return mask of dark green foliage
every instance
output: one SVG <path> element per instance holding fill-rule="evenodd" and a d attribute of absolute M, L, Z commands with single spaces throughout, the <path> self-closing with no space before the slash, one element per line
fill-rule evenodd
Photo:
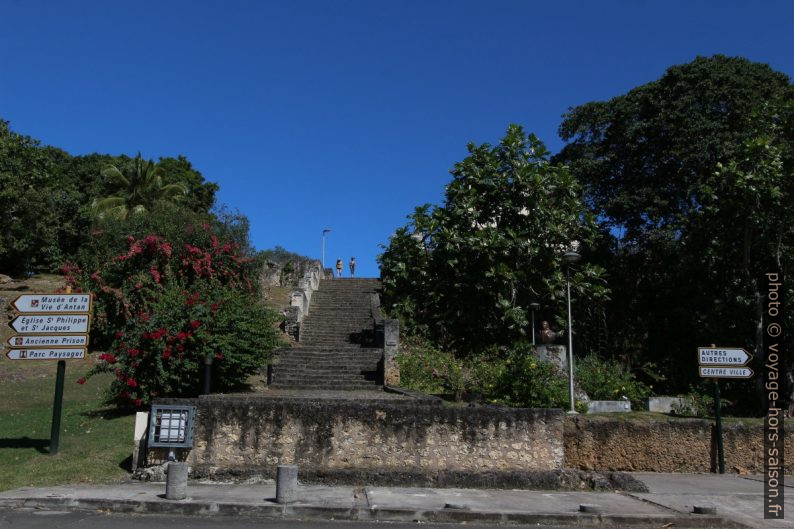
<path fill-rule="evenodd" d="M 20 275 L 36 269 L 51 269 L 59 263 L 63 255 L 60 241 L 74 235 L 76 229 L 73 224 L 63 225 L 58 213 L 63 210 L 74 212 L 78 194 L 72 186 L 60 186 L 57 177 L 58 163 L 66 154 L 56 149 L 43 147 L 34 139 L 11 132 L 8 123 L 0 120 L 0 208 L 3 220 L 0 232 L 0 271 L 16 275 Z"/>
<path fill-rule="evenodd" d="M 562 138 L 571 141 L 555 159 L 568 164 L 585 186 L 587 200 L 614 235 L 612 247 L 601 254 L 614 296 L 608 307 L 610 335 L 609 349 L 635 366 L 648 361 L 656 362 L 668 377 L 671 391 L 684 390 L 696 377 L 694 357 L 696 347 L 714 343 L 744 346 L 760 355 L 761 273 L 774 265 L 791 271 L 794 254 L 790 204 L 794 204 L 792 103 L 794 94 L 789 77 L 766 66 L 739 58 L 716 56 L 669 68 L 661 78 L 608 101 L 588 103 L 570 110 L 560 128 Z M 752 387 L 745 383 L 728 383 L 730 387 L 746 394 Z M 787 312 L 790 326 L 794 311 Z"/>
<path fill-rule="evenodd" d="M 110 183 L 101 176 L 102 171 L 112 165 L 123 169 L 134 161 L 128 157 L 94 154 L 83 156 L 72 156 L 60 149 L 41 145 L 38 141 L 11 131 L 8 122 L 0 120 L 0 209 L 3 213 L 2 229 L 0 233 L 0 272 L 17 275 L 41 271 L 53 271 L 87 242 L 92 222 L 90 206 L 94 199 L 109 196 L 114 191 Z M 182 203 L 190 211 L 206 214 L 213 203 L 217 185 L 206 182 L 184 157 L 161 159 L 156 165 L 164 186 L 175 184 L 184 185 L 188 191 Z"/>
<path fill-rule="evenodd" d="M 496 400 L 510 406 L 525 407 L 567 407 L 569 396 L 567 378 L 563 374 L 558 372 L 552 363 L 538 360 L 531 352 L 529 347 L 517 346 L 508 351 L 505 361 L 505 368 L 499 379 L 495 394 Z"/>
<path fill-rule="evenodd" d="M 142 215 L 153 209 L 158 202 L 168 202 L 177 203 L 182 201 L 188 193 L 187 186 L 181 183 L 164 184 L 163 179 L 163 170 L 151 160 L 145 161 L 139 153 L 134 159 L 120 168 L 115 165 L 110 165 L 104 168 L 101 173 L 111 191 L 109 196 L 95 198 L 92 202 L 91 208 L 93 216 L 98 219 L 109 217 L 115 217 L 125 219 L 132 215 Z"/>
<path fill-rule="evenodd" d="M 494 346 L 509 345 L 526 338 L 529 325 L 529 302 L 540 302 L 543 306 L 542 314 L 547 318 L 561 317 L 564 309 L 565 268 L 562 263 L 562 254 L 578 242 L 585 253 L 593 246 L 597 235 L 594 219 L 586 210 L 579 197 L 580 187 L 564 166 L 550 163 L 544 145 L 534 135 L 526 136 L 520 126 L 511 126 L 498 146 L 469 144 L 469 156 L 452 170 L 453 179 L 447 187 L 445 204 L 439 207 L 423 206 L 416 209 L 407 226 L 398 229 L 379 258 L 386 306 L 414 330 L 425 334 L 443 347 L 452 348 L 460 355 L 471 355 Z M 572 289 L 578 303 L 595 305 L 606 299 L 608 292 L 603 281 L 603 269 L 586 262 L 573 270 Z"/>
<path fill-rule="evenodd" d="M 215 195 L 219 188 L 218 184 L 211 182 L 206 182 L 200 172 L 193 168 L 191 163 L 184 156 L 180 155 L 176 158 L 168 157 L 160 158 L 157 166 L 162 171 L 164 184 L 180 184 L 185 185 L 188 191 L 186 196 L 181 202 L 186 208 L 196 212 L 209 212 L 215 204 Z"/>
<path fill-rule="evenodd" d="M 576 360 L 575 366 L 575 379 L 579 387 L 593 400 L 619 400 L 625 397 L 631 402 L 634 410 L 643 409 L 646 405 L 645 400 L 651 393 L 652 388 L 641 382 L 637 381 L 634 375 L 624 363 L 613 359 L 603 360 L 596 355 L 592 354 Z"/>

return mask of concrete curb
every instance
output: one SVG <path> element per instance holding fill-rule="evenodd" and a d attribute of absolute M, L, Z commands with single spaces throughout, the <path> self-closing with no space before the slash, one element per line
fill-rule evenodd
<path fill-rule="evenodd" d="M 705 515 L 668 514 L 658 515 L 651 514 L 635 515 L 604 514 L 598 515 L 575 512 L 565 513 L 545 513 L 541 512 L 509 513 L 449 509 L 429 510 L 382 508 L 339 507 L 305 504 L 280 505 L 275 503 L 191 502 L 189 498 L 181 501 L 111 500 L 96 498 L 72 498 L 44 497 L 23 499 L 0 499 L 0 508 L 109 511 L 115 513 L 158 514 L 197 516 L 246 516 L 279 519 L 414 522 L 458 523 L 467 522 L 502 524 L 542 525 L 561 525 L 591 527 L 661 527 L 667 524 L 674 524 L 678 528 L 711 528 L 744 529 L 748 526 L 717 516 Z"/>

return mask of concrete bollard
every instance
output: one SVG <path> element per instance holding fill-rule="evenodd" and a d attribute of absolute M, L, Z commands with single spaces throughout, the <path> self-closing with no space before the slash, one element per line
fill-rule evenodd
<path fill-rule="evenodd" d="M 283 464 L 277 465 L 276 490 L 276 501 L 283 504 L 297 501 L 297 490 L 298 486 L 297 481 L 298 469 L 297 465 Z"/>
<path fill-rule="evenodd" d="M 183 462 L 169 462 L 167 469 L 166 492 L 166 499 L 171 500 L 184 500 L 187 496 L 188 464 Z"/>

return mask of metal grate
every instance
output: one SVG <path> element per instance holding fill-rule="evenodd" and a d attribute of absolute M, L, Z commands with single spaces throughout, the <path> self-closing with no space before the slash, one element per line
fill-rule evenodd
<path fill-rule="evenodd" d="M 193 427 L 195 419 L 196 410 L 195 406 L 177 406 L 153 405 L 150 416 L 148 446 L 155 447 L 188 448 L 192 447 L 193 441 Z"/>

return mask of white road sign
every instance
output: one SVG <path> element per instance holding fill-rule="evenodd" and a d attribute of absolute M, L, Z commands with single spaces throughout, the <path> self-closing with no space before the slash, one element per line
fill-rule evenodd
<path fill-rule="evenodd" d="M 42 334 L 65 333 L 87 333 L 90 319 L 88 314 L 83 315 L 20 315 L 13 319 L 10 323 L 11 328 L 17 332 L 23 334 Z"/>
<path fill-rule="evenodd" d="M 753 376 L 753 372 L 750 368 L 744 367 L 711 367 L 699 366 L 700 377 L 707 378 L 750 378 Z"/>
<path fill-rule="evenodd" d="M 12 336 L 7 340 L 7 344 L 12 347 L 76 347 L 88 345 L 88 336 L 84 334 L 82 335 L 49 335 L 45 336 L 31 335 L 18 335 Z"/>
<path fill-rule="evenodd" d="M 51 348 L 49 349 L 11 349 L 6 352 L 6 356 L 11 360 L 57 360 L 80 359 L 86 358 L 86 348 L 68 348 L 70 349 L 61 348 L 55 349 Z"/>
<path fill-rule="evenodd" d="M 20 296 L 13 301 L 12 305 L 16 311 L 23 313 L 88 313 L 91 309 L 91 294 L 26 294 Z"/>
<path fill-rule="evenodd" d="M 751 355 L 741 348 L 735 348 L 703 347 L 699 347 L 698 354 L 699 364 L 709 366 L 715 365 L 732 366 L 745 366 L 752 359 Z"/>

